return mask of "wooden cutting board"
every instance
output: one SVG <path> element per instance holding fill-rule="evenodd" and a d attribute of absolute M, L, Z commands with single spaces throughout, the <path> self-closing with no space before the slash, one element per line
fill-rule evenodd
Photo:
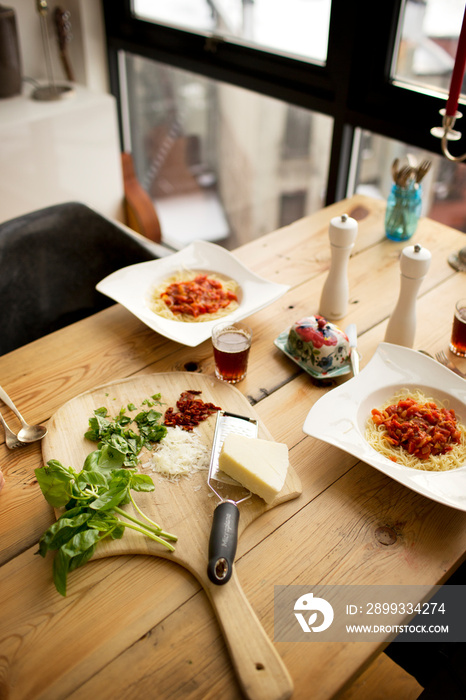
<path fill-rule="evenodd" d="M 224 635 L 238 678 L 247 697 L 259 700 L 271 700 L 290 697 L 293 689 L 290 676 L 244 595 L 235 572 L 227 584 L 220 586 L 211 583 L 207 575 L 208 544 L 214 510 L 219 502 L 207 485 L 207 471 L 200 471 L 174 482 L 152 473 L 144 465 L 151 457 L 144 449 L 141 453 L 142 471 L 150 474 L 155 484 L 155 492 L 134 494 L 138 505 L 167 531 L 178 536 L 174 553 L 134 531 L 127 530 L 123 538 L 99 545 L 94 558 L 135 553 L 165 557 L 188 569 L 199 581 L 208 595 Z M 105 406 L 112 416 L 117 415 L 121 407 L 132 403 L 139 408 L 144 400 L 159 392 L 164 405 L 156 409 L 162 411 L 174 406 L 181 393 L 187 390 L 199 390 L 202 401 L 211 402 L 227 411 L 258 419 L 257 415 L 239 390 L 212 377 L 185 371 L 144 375 L 119 381 L 95 388 L 70 400 L 53 415 L 49 423 L 48 432 L 41 444 L 44 463 L 53 458 L 77 470 L 81 468 L 87 455 L 97 446 L 84 438 L 89 419 L 97 408 Z M 284 488 L 270 506 L 256 495 L 239 505 L 240 513 L 238 538 L 251 522 L 265 511 L 300 495 L 301 487 L 299 479 L 290 464 Z M 211 448 L 216 419 L 214 414 L 198 426 L 202 439 Z M 273 439 L 263 424 L 259 420 L 259 438 Z"/>

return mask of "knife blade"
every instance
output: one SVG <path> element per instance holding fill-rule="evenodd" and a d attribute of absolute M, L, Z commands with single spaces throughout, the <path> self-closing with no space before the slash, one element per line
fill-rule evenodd
<path fill-rule="evenodd" d="M 359 372 L 359 355 L 357 349 L 357 331 L 356 324 L 352 323 L 346 328 L 345 332 L 348 338 L 350 346 L 350 356 L 353 373 L 355 377 Z"/>

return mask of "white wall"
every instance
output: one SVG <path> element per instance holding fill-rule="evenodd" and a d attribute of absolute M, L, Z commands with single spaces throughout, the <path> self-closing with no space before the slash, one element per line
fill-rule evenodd
<path fill-rule="evenodd" d="M 79 201 L 108 217 L 123 221 L 123 187 L 116 101 L 109 91 L 105 43 L 101 5 L 98 0 L 66 0 L 62 6 L 70 10 L 73 38 L 69 45 L 69 54 L 75 77 L 70 96 L 58 101 L 41 101 L 31 98 L 38 82 L 67 84 L 66 75 L 61 64 L 54 24 L 54 3 L 49 2 L 47 24 L 52 63 L 52 75 L 48 74 L 42 39 L 41 22 L 36 0 L 10 0 L 9 5 L 15 12 L 19 40 L 23 79 L 22 95 L 0 99 L 0 221 L 5 221 L 35 210 L 67 201 Z"/>
<path fill-rule="evenodd" d="M 102 8 L 99 0 L 66 0 L 60 6 L 71 12 L 72 39 L 68 45 L 69 55 L 75 74 L 76 82 L 98 92 L 109 92 Z M 46 64 L 42 40 L 41 25 L 41 18 L 37 10 L 36 0 L 6 0 L 3 4 L 14 9 L 19 38 L 20 50 L 24 76 L 37 79 L 47 79 Z M 66 78 L 60 62 L 53 15 L 55 6 L 60 3 L 48 1 L 49 10 L 46 18 L 52 59 L 52 68 L 55 80 L 61 81 Z"/>

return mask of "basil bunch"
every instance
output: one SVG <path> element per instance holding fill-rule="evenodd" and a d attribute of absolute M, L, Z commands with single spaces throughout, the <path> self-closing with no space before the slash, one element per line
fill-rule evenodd
<path fill-rule="evenodd" d="M 95 410 L 93 417 L 89 419 L 89 430 L 84 436 L 99 443 L 97 449 L 88 455 L 81 471 L 77 472 L 71 467 L 66 467 L 56 460 L 50 460 L 44 467 L 34 470 L 44 498 L 55 508 L 66 508 L 60 518 L 40 537 L 38 554 L 45 557 L 48 551 L 56 551 L 53 566 L 53 578 L 57 591 L 65 597 L 68 573 L 88 562 L 94 553 L 98 543 L 106 538 L 121 539 L 126 528 L 135 530 L 174 551 L 173 542 L 177 540 L 176 536 L 166 532 L 141 511 L 130 492 L 152 492 L 155 487 L 151 477 L 136 471 L 139 453 L 144 445 L 151 447 L 151 443 L 160 441 L 166 433 L 166 427 L 158 424 L 161 414 L 154 410 L 142 411 L 133 420 L 126 415 L 123 408 L 115 420 L 107 419 L 107 409 Z M 134 517 L 121 508 L 130 502 L 143 520 Z M 132 420 L 138 425 L 139 434 L 127 427 Z"/>

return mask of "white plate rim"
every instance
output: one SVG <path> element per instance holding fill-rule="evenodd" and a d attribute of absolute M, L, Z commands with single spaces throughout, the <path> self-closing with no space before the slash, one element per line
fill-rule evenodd
<path fill-rule="evenodd" d="M 466 512 L 466 460 L 463 466 L 447 472 L 430 472 L 403 467 L 376 452 L 366 441 L 362 433 L 364 424 L 370 414 L 370 408 L 379 405 L 399 388 L 412 387 L 431 389 L 431 394 L 440 400 L 449 399 L 463 423 L 466 422 L 466 381 L 430 357 L 409 348 L 383 342 L 379 344 L 372 358 L 360 373 L 343 384 L 330 390 L 313 405 L 304 422 L 303 431 L 308 435 L 344 450 L 407 487 L 439 503 L 461 510 Z M 371 405 L 373 399 L 380 402 Z"/>
<path fill-rule="evenodd" d="M 188 324 L 159 317 L 149 309 L 146 300 L 151 286 L 181 269 L 201 269 L 222 274 L 235 279 L 242 289 L 242 297 L 239 307 L 224 319 L 232 322 L 241 320 L 266 307 L 278 299 L 290 289 L 290 285 L 275 283 L 261 277 L 252 271 L 226 249 L 213 243 L 200 240 L 194 242 L 177 252 L 162 258 L 125 267 L 113 272 L 98 283 L 96 289 L 122 305 L 153 330 L 170 339 L 185 345 L 194 347 L 211 337 L 212 327 L 219 321 L 209 321 Z"/>

